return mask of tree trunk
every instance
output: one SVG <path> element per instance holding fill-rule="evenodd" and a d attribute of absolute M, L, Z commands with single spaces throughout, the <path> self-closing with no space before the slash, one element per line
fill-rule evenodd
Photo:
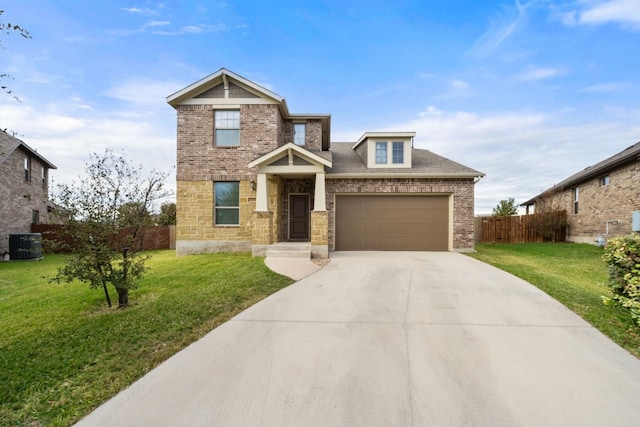
<path fill-rule="evenodd" d="M 103 281 L 103 288 L 105 293 L 106 299 L 108 303 L 109 308 L 113 307 L 112 306 L 112 305 L 108 291 L 107 286 L 105 281 Z"/>
<path fill-rule="evenodd" d="M 118 308 L 124 308 L 128 306 L 129 305 L 128 298 L 128 289 L 117 288 L 118 298 L 118 304 L 119 302 Z"/>

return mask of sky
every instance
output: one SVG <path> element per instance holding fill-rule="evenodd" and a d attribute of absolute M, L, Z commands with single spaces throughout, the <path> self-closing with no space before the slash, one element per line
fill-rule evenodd
<path fill-rule="evenodd" d="M 13 93 L 0 95 L 0 128 L 12 132 L 59 168 L 51 173 L 54 186 L 80 179 L 91 153 L 103 153 L 107 147 L 149 170 L 154 169 L 168 173 L 167 186 L 175 189 L 176 113 L 166 102 L 167 96 L 224 67 L 284 97 L 291 113 L 331 114 L 331 141 L 354 141 L 366 131 L 415 131 L 414 147 L 429 150 L 487 174 L 475 185 L 475 214 L 489 214 L 499 201 L 513 197 L 520 204 L 573 174 L 640 141 L 640 0 L 543 0 L 521 1 L 401 0 L 389 1 L 367 0 L 286 1 L 248 0 L 199 1 L 101 0 L 9 0 L 1 6 L 0 22 L 17 24 L 29 31 L 31 39 L 0 32 L 0 73 L 12 76 L 1 80 Z"/>

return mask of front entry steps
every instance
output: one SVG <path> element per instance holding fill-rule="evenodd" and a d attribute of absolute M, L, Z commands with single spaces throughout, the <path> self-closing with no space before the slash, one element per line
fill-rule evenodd
<path fill-rule="evenodd" d="M 266 258 L 294 258 L 311 260 L 311 244 L 308 242 L 279 242 L 268 246 L 266 253 Z"/>

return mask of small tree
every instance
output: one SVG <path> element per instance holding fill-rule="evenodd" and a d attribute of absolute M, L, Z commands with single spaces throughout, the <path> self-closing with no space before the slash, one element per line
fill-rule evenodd
<path fill-rule="evenodd" d="M 72 254 L 58 271 L 56 279 L 71 282 L 74 278 L 87 283 L 93 288 L 102 287 L 109 307 L 111 303 L 108 291 L 108 284 L 114 285 L 118 295 L 118 307 L 128 306 L 128 291 L 136 287 L 145 270 L 144 263 L 150 257 L 141 255 L 145 227 L 151 223 L 151 212 L 154 202 L 167 196 L 163 187 L 167 175 L 154 170 L 145 177 L 141 168 L 136 168 L 122 156 L 117 156 L 108 149 L 102 157 L 94 153 L 90 157 L 91 162 L 86 164 L 86 176 L 77 183 L 59 185 L 53 197 L 55 202 L 68 216 L 66 231 L 74 242 Z M 127 234 L 123 236 L 117 233 L 127 226 Z"/>
<path fill-rule="evenodd" d="M 518 214 L 518 206 L 517 206 L 514 198 L 510 198 L 507 200 L 501 200 L 493 210 L 493 216 L 510 216 Z"/>
<path fill-rule="evenodd" d="M 610 296 L 602 296 L 603 302 L 607 305 L 618 305 L 628 309 L 635 324 L 640 324 L 640 235 L 636 234 L 624 235 L 609 240 L 605 246 L 603 259 L 608 265 Z"/>

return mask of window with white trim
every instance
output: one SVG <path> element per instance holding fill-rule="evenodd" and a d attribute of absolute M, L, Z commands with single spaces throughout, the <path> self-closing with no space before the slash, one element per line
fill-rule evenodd
<path fill-rule="evenodd" d="M 608 186 L 610 183 L 610 176 L 608 175 L 601 177 L 600 182 L 601 186 Z"/>
<path fill-rule="evenodd" d="M 386 141 L 384 142 L 376 142 L 376 164 L 386 164 L 387 162 L 387 143 Z"/>
<path fill-rule="evenodd" d="M 293 141 L 295 144 L 300 146 L 304 146 L 306 142 L 306 127 L 304 123 L 297 123 L 293 125 L 294 138 L 293 136 Z"/>
<path fill-rule="evenodd" d="M 579 189 L 580 188 L 576 187 L 572 189 L 573 209 L 573 213 L 578 215 L 579 211 Z"/>
<path fill-rule="evenodd" d="M 400 141 L 394 141 L 392 144 L 392 163 L 395 164 L 403 164 L 404 162 L 404 143 Z"/>
<path fill-rule="evenodd" d="M 231 147 L 240 145 L 240 110 L 215 110 L 215 145 L 219 147 Z"/>
<path fill-rule="evenodd" d="M 214 185 L 214 225 L 239 225 L 239 182 L 216 182 Z"/>

